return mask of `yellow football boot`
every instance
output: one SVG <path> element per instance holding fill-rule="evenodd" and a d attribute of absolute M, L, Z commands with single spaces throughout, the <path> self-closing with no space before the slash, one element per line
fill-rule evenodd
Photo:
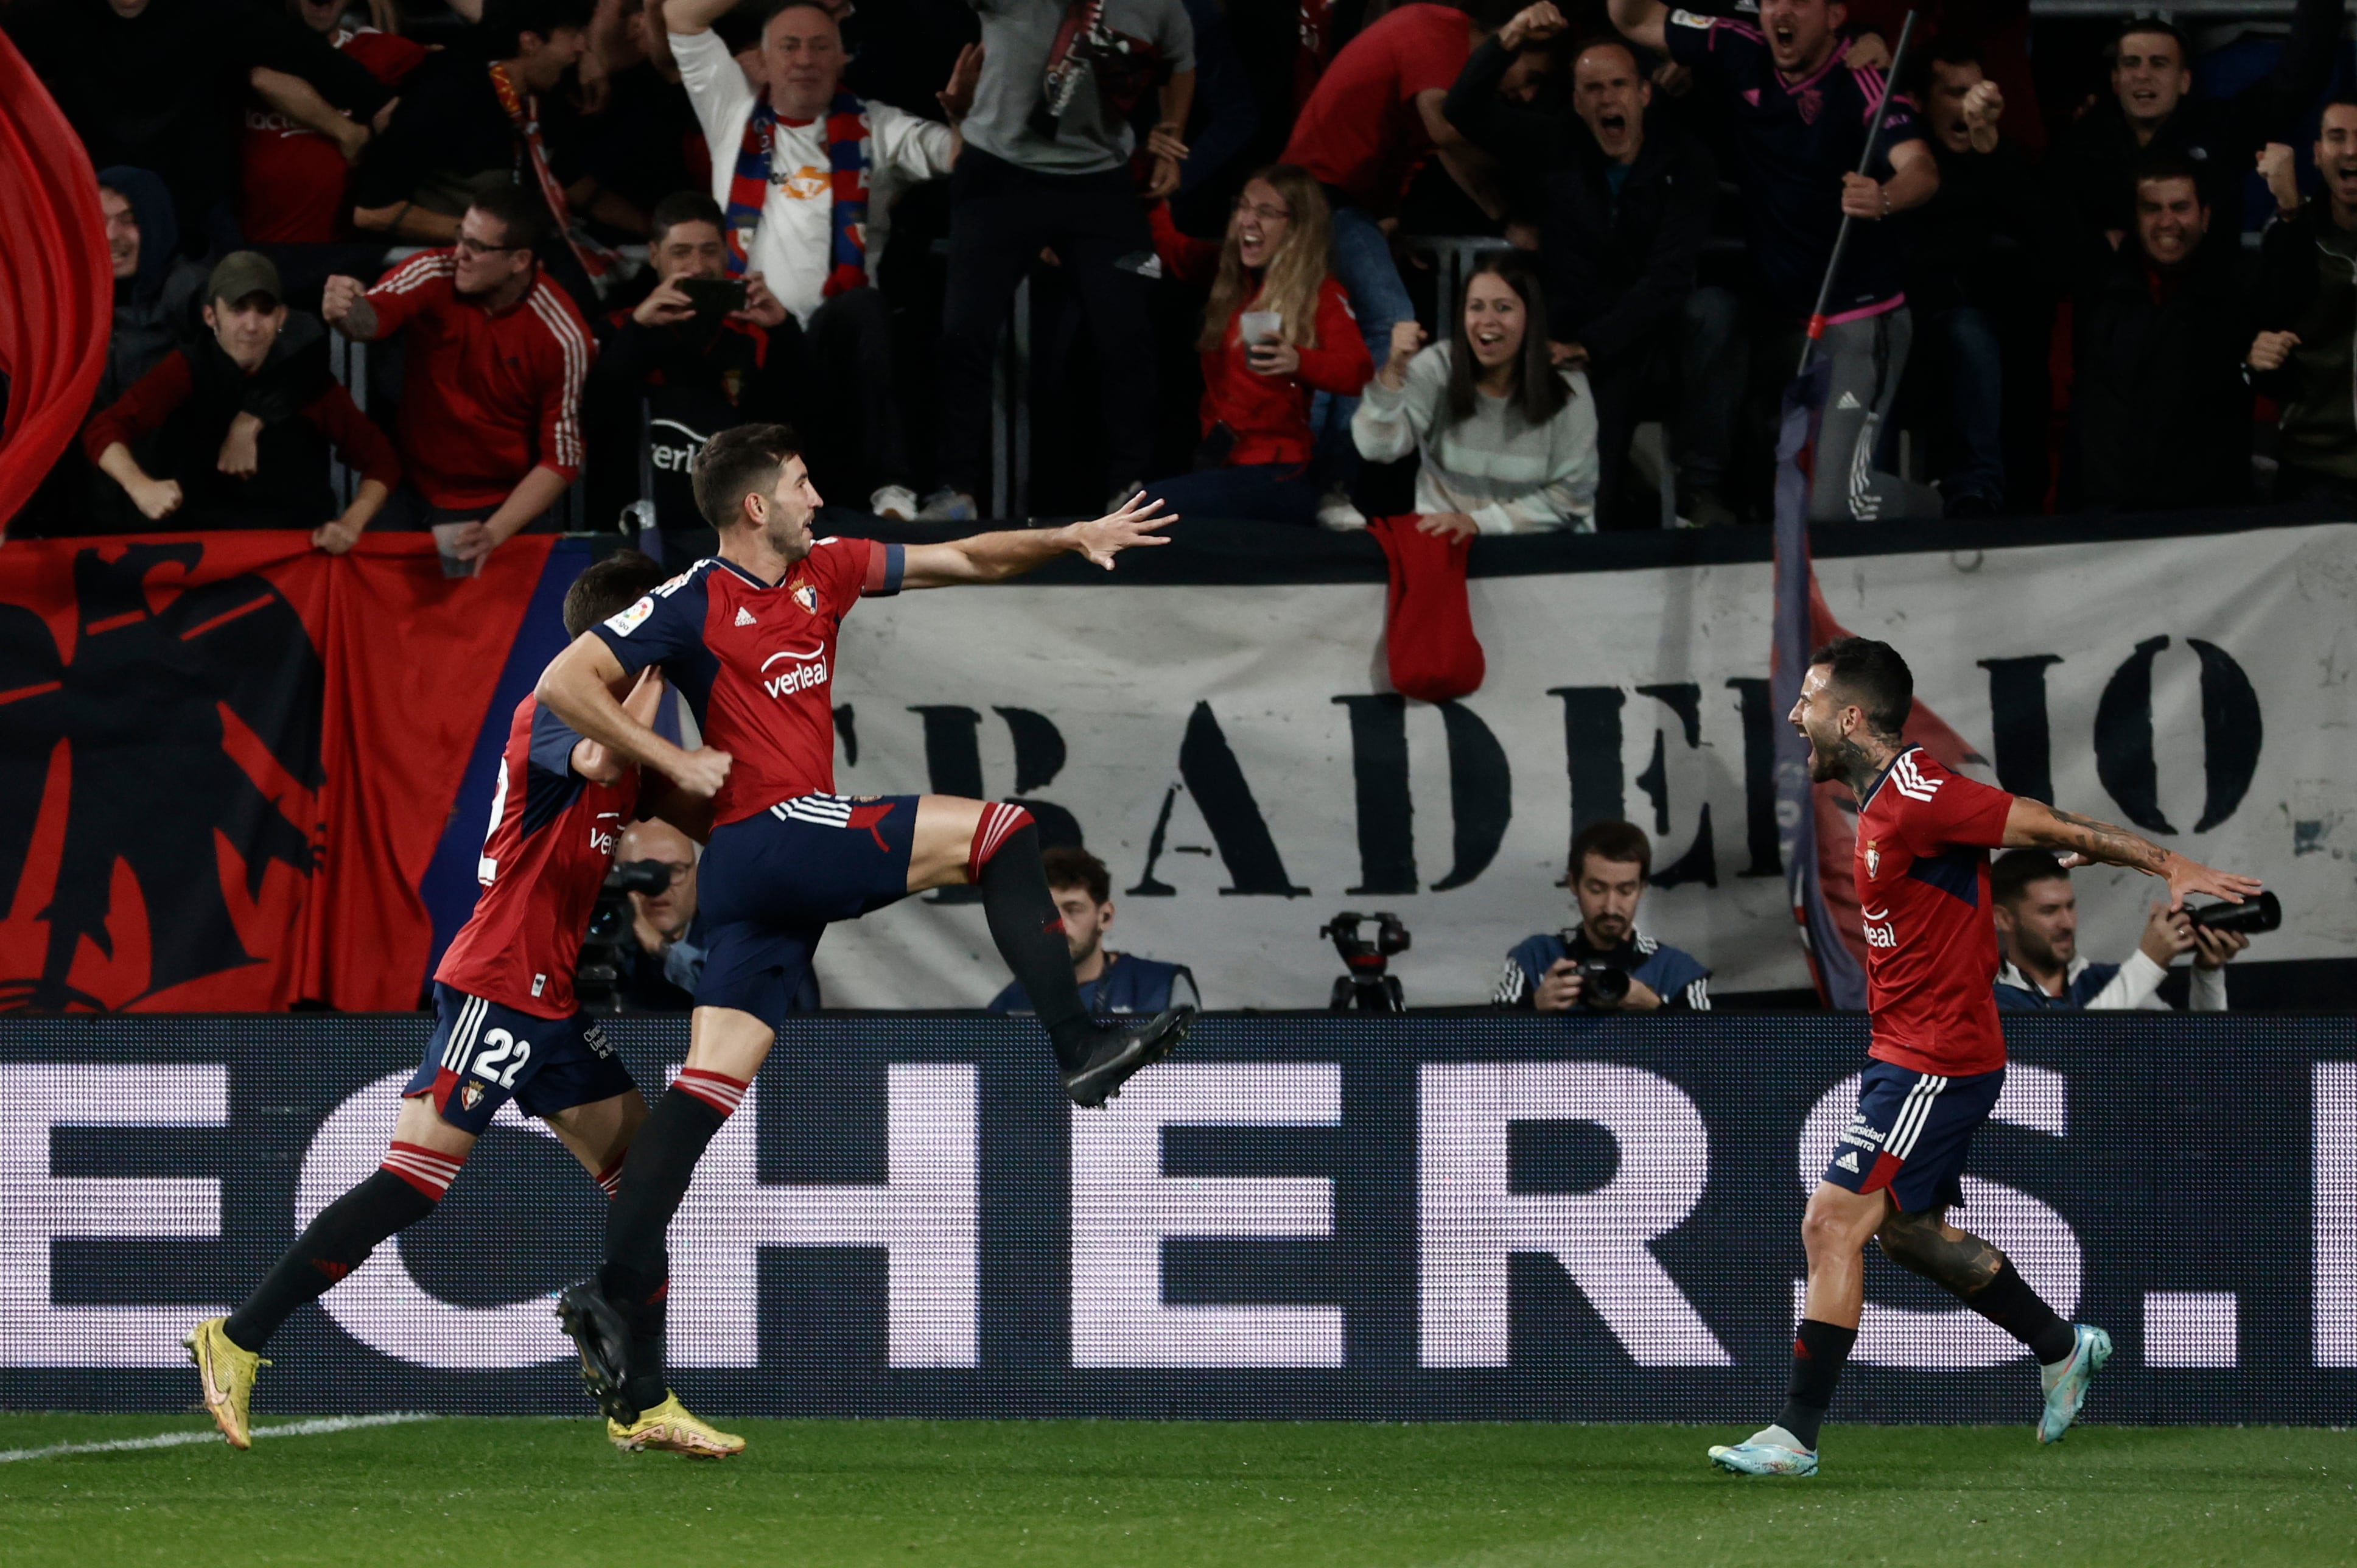
<path fill-rule="evenodd" d="M 738 1454 L 746 1447 L 744 1438 L 723 1433 L 689 1412 L 673 1391 L 659 1405 L 641 1413 L 637 1421 L 628 1425 L 609 1419 L 607 1423 L 609 1439 L 618 1448 L 634 1452 L 652 1450 L 676 1453 L 693 1457 L 716 1459 Z"/>
<path fill-rule="evenodd" d="M 252 1439 L 248 1407 L 257 1369 L 274 1363 L 236 1345 L 226 1336 L 224 1318 L 215 1317 L 199 1323 L 183 1340 L 199 1373 L 204 1403 L 231 1446 L 242 1450 L 250 1449 Z"/>

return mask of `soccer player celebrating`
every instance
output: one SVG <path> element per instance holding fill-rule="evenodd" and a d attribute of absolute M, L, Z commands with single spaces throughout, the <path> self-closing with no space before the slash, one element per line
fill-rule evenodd
<path fill-rule="evenodd" d="M 2103 1328 L 2062 1322 L 1992 1244 L 1946 1222 L 1973 1135 L 1996 1105 L 2005 1075 L 2005 1046 L 1990 986 L 1998 961 L 1989 890 L 1989 848 L 2032 846 L 2063 853 L 2064 863 L 2125 865 L 2166 880 L 2173 908 L 2194 892 L 2239 902 L 2260 889 L 2255 878 L 2213 870 L 2119 828 L 2042 805 L 1953 773 L 1901 736 L 1912 704 L 1912 677 L 1898 651 L 1879 641 L 1847 636 L 1813 653 L 1790 721 L 1808 739 L 1811 779 L 1848 783 L 1860 803 L 1854 870 L 1867 942 L 1872 1044 L 1856 1112 L 1807 1207 L 1803 1230 L 1808 1277 L 1788 1401 L 1776 1423 L 1739 1444 L 1709 1448 L 1721 1469 L 1751 1475 L 1814 1475 L 1819 1430 L 1857 1332 L 1863 1303 L 1863 1247 L 1870 1237 L 1898 1263 L 1935 1282 L 2022 1343 L 2039 1360 L 2045 1404 L 2036 1431 L 2040 1443 L 2059 1441 L 2082 1409 L 2089 1381 L 2112 1351 Z"/>
<path fill-rule="evenodd" d="M 782 425 L 752 424 L 719 433 L 698 454 L 692 478 L 698 509 L 721 536 L 720 551 L 579 639 L 543 673 L 541 701 L 581 734 L 711 801 L 715 825 L 699 875 L 699 899 L 711 938 L 696 993 L 686 1066 L 641 1133 L 608 1219 L 607 1262 L 597 1276 L 563 1293 L 559 1315 L 583 1351 L 583 1376 L 610 1420 L 627 1424 L 667 1398 L 662 1361 L 665 1235 L 702 1152 L 747 1093 L 826 926 L 943 885 L 978 884 L 992 938 L 1049 1035 L 1071 1100 L 1096 1107 L 1185 1036 L 1195 1009 L 1181 1005 L 1120 1026 L 1097 1026 L 1082 1006 L 1062 924 L 1043 872 L 1037 827 L 1021 806 L 932 795 L 855 798 L 834 794 L 831 681 L 841 622 L 862 596 L 1014 577 L 1070 551 L 1110 570 L 1119 551 L 1168 542 L 1154 532 L 1173 520 L 1139 496 L 1111 515 L 1055 529 L 992 532 L 932 546 L 813 538 L 809 525 L 820 503 L 792 432 Z M 705 746 L 691 753 L 658 736 L 619 701 L 639 671 L 659 663 L 695 713 Z"/>
<path fill-rule="evenodd" d="M 380 1242 L 430 1215 L 500 1106 L 510 1098 L 544 1121 L 610 1197 L 648 1108 L 594 1022 L 574 1006 L 573 979 L 580 944 L 620 832 L 640 806 L 638 771 L 565 727 L 528 696 L 515 709 L 478 874 L 484 891 L 435 973 L 437 1027 L 408 1086 L 382 1167 L 320 1212 L 235 1314 L 199 1322 L 185 1340 L 200 1375 L 204 1402 L 232 1447 L 250 1447 L 249 1402 L 264 1345 L 296 1307 L 317 1298 L 361 1263 Z M 662 577 L 655 562 L 625 551 L 591 565 L 571 586 L 563 607 L 566 628 L 576 634 L 637 600 Z M 742 1440 L 713 1431 L 672 1400 L 630 1423 L 608 1423 L 616 1444 L 705 1455 L 735 1452 Z M 651 714 L 661 684 L 651 678 L 630 699 L 643 718 Z"/>

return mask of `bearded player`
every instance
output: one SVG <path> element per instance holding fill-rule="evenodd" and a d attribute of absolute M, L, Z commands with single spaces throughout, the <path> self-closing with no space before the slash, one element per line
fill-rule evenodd
<path fill-rule="evenodd" d="M 1872 1044 L 1856 1112 L 1806 1208 L 1803 1232 L 1809 1273 L 1788 1401 L 1776 1423 L 1740 1444 L 1708 1450 L 1719 1467 L 1744 1474 L 1807 1476 L 1817 1472 L 1819 1430 L 1857 1332 L 1863 1303 L 1863 1247 L 1870 1237 L 1899 1264 L 1934 1282 L 2025 1346 L 2040 1363 L 2044 1402 L 2036 1434 L 2042 1444 L 2061 1439 L 2082 1409 L 2089 1382 L 2112 1353 L 2104 1329 L 2061 1321 L 1992 1244 L 1946 1222 L 1974 1133 L 1994 1109 L 2005 1077 L 2005 1047 L 1990 985 L 1999 961 L 1990 906 L 1988 850 L 2036 846 L 2063 853 L 2063 863 L 2124 865 L 2166 880 L 2173 908 L 2192 892 L 2240 902 L 2261 887 L 2254 878 L 2212 870 L 2117 827 L 2050 808 L 1955 774 L 1901 736 L 1913 702 L 1910 670 L 1889 645 L 1850 636 L 1813 653 L 1790 720 L 1808 740 L 1811 779 L 1846 782 L 1860 803 L 1855 875 L 1867 942 Z"/>
<path fill-rule="evenodd" d="M 320 1212 L 235 1314 L 199 1323 L 185 1340 L 199 1372 L 204 1402 L 232 1447 L 250 1447 L 249 1401 L 266 1343 L 296 1308 L 320 1296 L 365 1261 L 378 1244 L 431 1214 L 500 1105 L 510 1099 L 540 1118 L 610 1197 L 648 1110 L 630 1077 L 572 993 L 577 952 L 621 829 L 641 811 L 638 771 L 568 729 L 527 697 L 515 709 L 478 874 L 483 892 L 436 972 L 436 1031 L 407 1087 L 382 1166 Z M 625 551 L 591 565 L 569 588 L 563 609 L 567 630 L 576 635 L 641 597 L 662 575 L 654 561 Z M 735 1452 L 742 1440 L 715 1432 L 672 1401 L 631 1423 L 609 1423 L 609 1437 L 624 1449 L 656 1448 L 701 1455 Z M 628 703 L 641 719 L 651 715 L 661 683 L 645 680 Z"/>
<path fill-rule="evenodd" d="M 662 1360 L 665 1235 L 702 1152 L 746 1095 L 825 928 L 936 886 L 977 884 L 992 938 L 1048 1031 L 1071 1099 L 1099 1107 L 1135 1071 L 1164 1056 L 1186 1034 L 1195 1009 L 1171 1006 L 1146 1022 L 1100 1026 L 1082 1007 L 1061 920 L 1042 870 L 1038 828 L 1021 806 L 933 795 L 856 798 L 834 794 L 832 682 L 840 624 L 863 596 L 1011 578 L 1071 551 L 1109 570 L 1121 550 L 1168 542 L 1153 532 L 1173 521 L 1139 498 L 1109 516 L 1055 529 L 992 532 L 932 546 L 813 538 L 809 525 L 820 503 L 791 432 L 782 425 L 745 425 L 716 435 L 699 453 L 692 478 L 698 508 L 721 536 L 719 559 L 703 561 L 575 642 L 541 678 L 544 705 L 582 734 L 712 802 L 714 826 L 699 875 L 699 903 L 711 936 L 694 1007 L 688 1062 L 641 1132 L 608 1219 L 607 1261 L 597 1276 L 563 1293 L 559 1316 L 582 1349 L 584 1379 L 610 1419 L 627 1424 L 667 1397 Z M 705 748 L 683 752 L 628 714 L 619 699 L 640 671 L 659 664 L 695 713 Z"/>

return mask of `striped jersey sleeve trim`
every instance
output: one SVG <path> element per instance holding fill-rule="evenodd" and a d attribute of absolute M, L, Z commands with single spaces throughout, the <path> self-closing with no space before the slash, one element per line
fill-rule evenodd
<path fill-rule="evenodd" d="M 553 285 L 544 279 L 536 283 L 528 299 L 533 309 L 560 349 L 564 384 L 562 408 L 554 427 L 555 453 L 543 455 L 553 466 L 578 469 L 584 459 L 578 412 L 590 354 L 586 338 L 563 304 L 552 293 Z"/>
<path fill-rule="evenodd" d="M 367 292 L 371 295 L 380 293 L 397 294 L 411 292 L 436 279 L 455 276 L 455 257 L 446 250 L 423 252 L 389 273 Z"/>

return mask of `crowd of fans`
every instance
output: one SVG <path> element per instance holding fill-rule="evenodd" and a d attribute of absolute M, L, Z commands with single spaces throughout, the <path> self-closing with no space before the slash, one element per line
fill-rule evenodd
<path fill-rule="evenodd" d="M 1412 510 L 1437 534 L 1760 522 L 1768 514 L 1775 409 L 1814 314 L 1828 372 L 1811 516 L 1861 521 L 2357 498 L 2357 96 L 2340 95 L 2343 0 L 2298 0 L 2286 38 L 2233 34 L 2196 70 L 2196 39 L 2169 20 L 2030 23 L 2021 0 L 1945 0 L 1922 10 L 1903 62 L 1894 0 L 1735 0 L 1719 15 L 1641 0 L 0 0 L 0 18 L 91 150 L 116 285 L 113 339 L 83 435 L 13 529 L 22 534 L 223 526 L 303 527 L 333 551 L 369 527 L 436 528 L 456 573 L 522 528 L 696 527 L 686 466 L 715 430 L 752 420 L 803 425 L 823 495 L 888 519 L 973 520 L 993 476 L 993 380 L 1011 301 L 1028 278 L 1034 511 L 1087 511 L 1146 487 L 1189 515 L 1336 526 Z M 328 334 L 376 347 L 336 373 Z"/>

